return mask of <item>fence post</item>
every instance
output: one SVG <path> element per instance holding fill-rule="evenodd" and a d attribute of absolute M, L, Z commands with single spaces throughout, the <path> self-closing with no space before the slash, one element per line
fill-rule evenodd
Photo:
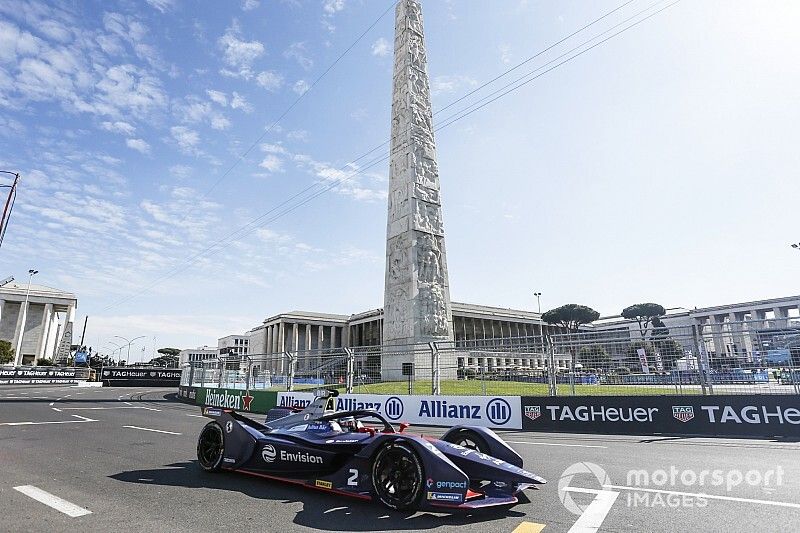
<path fill-rule="evenodd" d="M 705 367 L 705 361 L 703 355 L 703 351 L 701 348 L 699 338 L 698 326 L 694 325 L 692 328 L 694 348 L 697 353 L 697 364 L 699 368 L 700 383 L 703 395 L 707 394 Z"/>
<path fill-rule="evenodd" d="M 296 366 L 296 362 L 297 358 L 295 352 L 284 352 L 283 356 L 287 358 L 289 366 L 287 376 L 286 390 L 289 392 L 293 391 L 293 384 Z"/>
<path fill-rule="evenodd" d="M 431 371 L 432 385 L 432 395 L 440 395 L 440 381 L 439 383 L 440 376 L 439 369 L 440 360 L 438 347 L 435 342 L 429 342 L 429 347 L 431 351 L 431 359 L 432 367 Z"/>
<path fill-rule="evenodd" d="M 244 356 L 247 362 L 246 367 L 247 371 L 245 384 L 246 386 L 246 394 L 249 396 L 250 393 L 251 379 L 252 362 L 249 356 Z"/>
<path fill-rule="evenodd" d="M 355 363 L 355 358 L 353 350 L 351 348 L 345 347 L 344 350 L 346 354 L 346 394 L 353 394 L 354 381 Z"/>
<path fill-rule="evenodd" d="M 549 396 L 557 396 L 557 384 L 555 372 L 555 363 L 554 359 L 555 351 L 555 345 L 550 336 L 548 335 L 545 339 L 546 349 L 548 353 L 548 392 Z"/>
<path fill-rule="evenodd" d="M 219 359 L 218 357 L 218 371 L 219 369 L 218 378 L 218 388 L 222 388 L 223 374 L 225 370 L 225 368 L 224 359 L 220 357 Z"/>

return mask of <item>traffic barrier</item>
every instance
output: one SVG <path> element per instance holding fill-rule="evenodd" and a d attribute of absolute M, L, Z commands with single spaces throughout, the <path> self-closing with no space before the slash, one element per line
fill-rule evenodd
<path fill-rule="evenodd" d="M 639 396 L 534 397 L 528 396 L 465 396 L 342 394 L 334 398 L 336 410 L 374 409 L 394 423 L 407 422 L 420 425 L 450 427 L 457 425 L 472 425 L 500 429 L 514 429 L 528 431 L 647 435 L 673 435 L 738 437 L 787 437 L 800 438 L 800 399 L 797 395 Z M 315 398 L 311 392 L 281 392 L 181 386 L 178 393 L 179 400 L 192 404 L 227 408 L 255 414 L 265 414 L 273 407 L 305 407 Z"/>
<path fill-rule="evenodd" d="M 168 369 L 156 367 L 103 367 L 101 371 L 101 380 L 105 386 L 130 387 L 140 387 L 176 386 L 180 384 L 181 369 Z"/>
<path fill-rule="evenodd" d="M 75 384 L 88 379 L 89 375 L 89 368 L 63 367 L 39 367 L 23 366 L 21 367 L 0 367 L 0 385 L 17 384 Z"/>
<path fill-rule="evenodd" d="M 800 400 L 797 395 L 751 395 L 679 396 L 658 396 L 535 397 L 521 397 L 523 429 L 529 431 L 556 431 L 586 433 L 647 435 L 657 434 L 775 437 L 800 437 Z"/>

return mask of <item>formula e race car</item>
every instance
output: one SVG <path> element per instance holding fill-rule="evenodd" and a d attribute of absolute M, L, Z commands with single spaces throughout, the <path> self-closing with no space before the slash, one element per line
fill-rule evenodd
<path fill-rule="evenodd" d="M 408 424 L 401 424 L 398 432 L 380 413 L 373 410 L 333 411 L 336 390 L 318 390 L 314 400 L 304 409 L 273 408 L 263 425 L 229 409 L 204 407 L 203 414 L 213 419 L 202 430 L 198 439 L 197 450 L 199 465 L 208 473 L 229 470 L 367 500 L 377 499 L 391 509 L 468 509 L 516 504 L 519 492 L 547 481 L 522 468 L 522 458 L 490 429 L 479 427 L 455 426 L 439 439 L 405 433 Z"/>

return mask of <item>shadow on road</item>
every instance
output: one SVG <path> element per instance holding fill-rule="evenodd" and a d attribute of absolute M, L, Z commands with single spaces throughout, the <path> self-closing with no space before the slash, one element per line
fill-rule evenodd
<path fill-rule="evenodd" d="M 323 493 L 274 481 L 258 479 L 243 474 L 231 473 L 205 473 L 194 461 L 169 464 L 162 468 L 126 471 L 108 477 L 118 481 L 148 485 L 174 486 L 188 488 L 201 488 L 239 493 L 248 497 L 283 503 L 303 503 L 303 509 L 296 513 L 293 522 L 299 525 L 330 531 L 342 531 L 343 526 L 347 531 L 395 531 L 432 529 L 443 526 L 454 526 L 489 522 L 502 518 L 516 517 L 523 518 L 526 514 L 508 508 L 486 509 L 473 513 L 462 512 L 446 514 L 410 511 L 406 512 L 390 511 L 379 503 L 363 502 L 346 497 Z M 523 497 L 520 502 L 525 503 L 528 499 Z"/>

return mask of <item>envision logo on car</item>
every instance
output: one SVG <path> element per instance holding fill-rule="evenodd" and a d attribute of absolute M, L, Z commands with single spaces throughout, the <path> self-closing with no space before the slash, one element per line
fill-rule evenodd
<path fill-rule="evenodd" d="M 263 447 L 262 452 L 262 458 L 265 462 L 272 463 L 275 459 L 277 454 L 274 446 L 268 444 Z"/>

